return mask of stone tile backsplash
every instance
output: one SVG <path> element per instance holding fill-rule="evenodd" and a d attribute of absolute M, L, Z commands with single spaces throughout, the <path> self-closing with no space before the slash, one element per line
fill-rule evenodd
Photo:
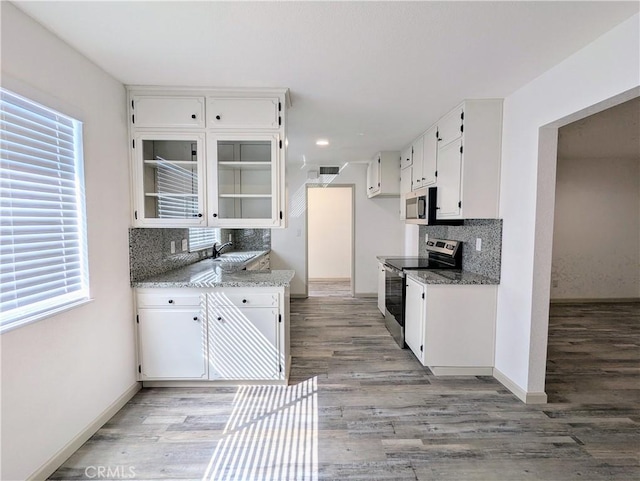
<path fill-rule="evenodd" d="M 426 256 L 425 233 L 431 237 L 463 241 L 463 255 L 462 262 L 464 270 L 479 274 L 498 280 L 500 280 L 502 232 L 502 219 L 474 219 L 465 221 L 463 225 L 457 226 L 419 226 L 419 256 Z M 482 239 L 481 251 L 476 251 L 476 238 Z"/>
<path fill-rule="evenodd" d="M 239 251 L 246 251 L 269 250 L 271 249 L 271 229 L 238 229 L 234 230 L 227 230 L 232 232 L 234 245 L 232 250 Z M 223 235 L 222 239 L 227 239 Z"/>
<path fill-rule="evenodd" d="M 182 239 L 188 239 L 189 228 L 129 228 L 130 281 L 134 282 L 194 263 L 212 254 L 211 249 L 194 252 L 181 252 Z M 220 229 L 220 243 L 226 243 L 231 235 L 233 244 L 233 248 L 228 248 L 223 252 L 255 250 L 270 250 L 271 244 L 270 229 Z M 175 241 L 176 253 L 171 253 L 171 241 Z"/>

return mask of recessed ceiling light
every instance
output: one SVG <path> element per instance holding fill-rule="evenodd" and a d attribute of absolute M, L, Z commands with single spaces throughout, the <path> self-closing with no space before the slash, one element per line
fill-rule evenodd
<path fill-rule="evenodd" d="M 325 139 L 319 139 L 316 141 L 316 145 L 321 146 L 327 146 L 329 145 L 329 141 Z"/>

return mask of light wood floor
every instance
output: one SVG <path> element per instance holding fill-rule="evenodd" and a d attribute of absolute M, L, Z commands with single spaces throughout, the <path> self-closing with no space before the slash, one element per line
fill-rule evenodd
<path fill-rule="evenodd" d="M 311 297 L 352 297 L 350 280 L 325 280 L 309 279 L 308 284 L 308 295 Z"/>
<path fill-rule="evenodd" d="M 387 333 L 373 299 L 316 297 L 292 302 L 291 311 L 293 363 L 290 386 L 201 389 L 144 389 L 56 472 L 50 479 L 94 479 L 87 467 L 103 466 L 134 471 L 135 479 L 254 480 L 431 480 L 435 481 L 604 480 L 639 480 L 640 402 L 640 304 L 612 305 L 597 304 L 552 306 L 550 326 L 547 405 L 525 406 L 491 377 L 436 378 L 413 358 L 409 351 L 399 349 Z"/>

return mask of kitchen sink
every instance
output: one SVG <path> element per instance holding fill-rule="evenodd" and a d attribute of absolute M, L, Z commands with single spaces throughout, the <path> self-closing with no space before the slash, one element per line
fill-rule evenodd
<path fill-rule="evenodd" d="M 212 260 L 213 262 L 218 263 L 242 263 L 247 261 L 256 256 L 254 254 L 250 254 L 236 253 L 230 252 L 232 253 L 223 253 L 218 257 Z"/>

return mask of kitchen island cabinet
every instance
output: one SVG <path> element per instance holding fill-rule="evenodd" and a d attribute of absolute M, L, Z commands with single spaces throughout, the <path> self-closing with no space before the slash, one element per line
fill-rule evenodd
<path fill-rule="evenodd" d="M 211 258 L 183 268 L 133 283 L 137 310 L 138 378 L 147 386 L 172 386 L 256 382 L 272 384 L 286 384 L 290 364 L 289 343 L 289 284 L 294 275 L 293 271 L 251 271 L 222 268 Z"/>

